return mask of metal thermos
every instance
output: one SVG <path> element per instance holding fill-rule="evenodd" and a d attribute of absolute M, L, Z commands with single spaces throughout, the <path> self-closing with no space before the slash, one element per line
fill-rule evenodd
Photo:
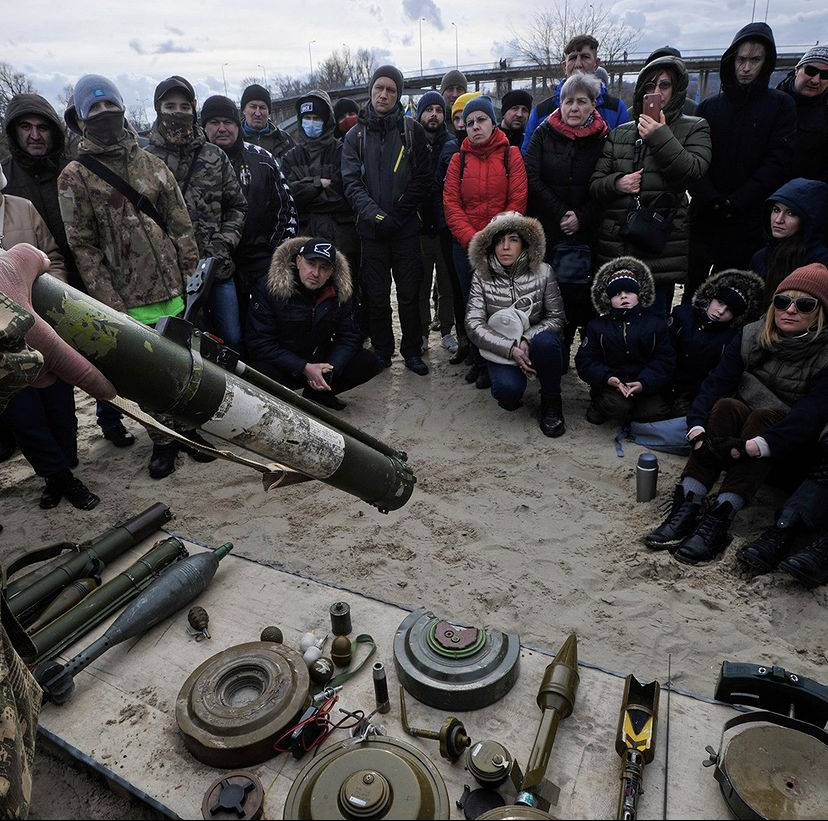
<path fill-rule="evenodd" d="M 636 502 L 644 502 L 652 500 L 656 495 L 658 471 L 658 463 L 656 455 L 650 452 L 644 452 L 639 455 L 638 462 L 636 468 Z"/>

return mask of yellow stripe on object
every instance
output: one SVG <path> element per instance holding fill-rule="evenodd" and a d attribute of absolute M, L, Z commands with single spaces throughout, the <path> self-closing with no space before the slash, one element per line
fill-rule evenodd
<path fill-rule="evenodd" d="M 400 152 L 394 167 L 394 173 L 396 173 L 399 167 L 399 166 L 404 154 L 404 146 L 401 146 Z"/>

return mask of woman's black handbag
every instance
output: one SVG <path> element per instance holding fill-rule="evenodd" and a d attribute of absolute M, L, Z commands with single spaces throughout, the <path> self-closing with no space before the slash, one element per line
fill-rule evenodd
<path fill-rule="evenodd" d="M 556 280 L 559 284 L 570 285 L 588 285 L 591 281 L 593 272 L 592 261 L 592 253 L 589 246 L 575 243 L 561 242 L 553 250 L 551 263 Z"/>
<path fill-rule="evenodd" d="M 660 192 L 647 207 L 642 204 L 639 197 L 635 197 L 635 209 L 628 212 L 626 219 L 620 230 L 620 234 L 626 241 L 652 253 L 660 253 L 666 245 L 672 231 L 674 212 L 671 207 L 658 207 L 659 200 L 663 197 L 667 197 L 672 206 L 672 195 L 667 192 Z"/>

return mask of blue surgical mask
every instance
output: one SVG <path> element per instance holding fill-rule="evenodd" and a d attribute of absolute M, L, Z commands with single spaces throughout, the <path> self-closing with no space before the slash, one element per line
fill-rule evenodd
<path fill-rule="evenodd" d="M 307 136 L 312 139 L 318 138 L 322 134 L 324 122 L 303 119 L 301 124 L 304 131 Z"/>

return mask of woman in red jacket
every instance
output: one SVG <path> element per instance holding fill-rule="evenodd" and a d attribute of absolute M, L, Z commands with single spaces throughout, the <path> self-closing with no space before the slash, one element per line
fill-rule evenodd
<path fill-rule="evenodd" d="M 463 111 L 467 135 L 458 152 L 452 157 L 447 170 L 443 195 L 446 222 L 453 236 L 453 257 L 464 300 L 467 302 L 471 283 L 471 266 L 468 259 L 467 250 L 472 237 L 489 223 L 494 216 L 505 211 L 514 211 L 525 214 L 527 204 L 528 188 L 525 166 L 519 148 L 510 145 L 507 136 L 497 127 L 493 105 L 490 97 L 482 96 L 469 100 Z M 465 380 L 475 382 L 478 388 L 489 388 L 488 373 L 477 354 Z"/>

